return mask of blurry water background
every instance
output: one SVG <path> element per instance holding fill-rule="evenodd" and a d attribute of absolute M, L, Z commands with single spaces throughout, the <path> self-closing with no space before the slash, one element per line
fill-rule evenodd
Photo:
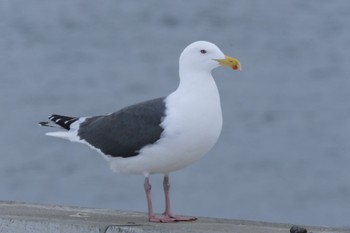
<path fill-rule="evenodd" d="M 98 153 L 83 145 L 44 136 L 47 129 L 38 127 L 36 122 L 44 120 L 51 112 L 77 116 L 86 116 L 111 112 L 125 106 L 148 99 L 166 95 L 175 89 L 178 83 L 178 57 L 185 46 L 196 40 L 206 40 L 216 43 L 226 54 L 239 58 L 243 66 L 242 73 L 220 68 L 213 72 L 221 93 L 224 121 L 224 127 L 219 142 L 203 160 L 171 176 L 174 213 L 204 216 L 344 227 L 350 227 L 350 54 L 350 1 L 302 0 L 289 1 L 271 0 L 166 1 L 66 0 L 55 1 L 33 0 L 0 0 L 0 7 L 0 162 L 0 200 L 144 211 L 146 206 L 143 188 L 143 177 L 114 174 Z M 152 180 L 155 208 L 159 213 L 163 210 L 162 176 L 153 176 Z"/>

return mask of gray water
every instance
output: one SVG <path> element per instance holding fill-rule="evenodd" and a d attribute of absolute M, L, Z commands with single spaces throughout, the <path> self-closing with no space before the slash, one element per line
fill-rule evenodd
<path fill-rule="evenodd" d="M 0 152 L 0 199 L 28 202 L 145 211 L 146 207 L 142 177 L 114 174 L 100 155 L 86 146 L 44 136 L 46 129 L 37 126 L 37 122 L 44 120 L 50 113 L 84 116 L 107 113 L 140 101 L 166 95 L 175 89 L 178 83 L 178 57 L 184 47 L 195 40 L 208 40 L 217 44 L 226 54 L 240 59 L 244 71 L 238 72 L 221 68 L 213 71 L 221 94 L 224 119 L 224 127 L 219 142 L 203 160 L 171 176 L 174 213 L 204 216 L 344 227 L 350 227 L 350 108 L 349 104 L 350 94 L 350 1 L 301 0 L 289 1 L 272 0 L 202 1 L 117 1 L 68 0 L 52 1 L 28 0 L 1 0 L 0 5 Z M 160 175 L 152 178 L 155 209 L 160 212 L 164 209 Z"/>

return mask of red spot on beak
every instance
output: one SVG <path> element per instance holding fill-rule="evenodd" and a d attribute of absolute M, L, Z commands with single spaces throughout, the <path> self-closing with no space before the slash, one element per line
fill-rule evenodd
<path fill-rule="evenodd" d="M 237 65 L 233 65 L 235 66 L 232 66 L 233 71 L 234 70 L 238 70 L 238 66 Z"/>

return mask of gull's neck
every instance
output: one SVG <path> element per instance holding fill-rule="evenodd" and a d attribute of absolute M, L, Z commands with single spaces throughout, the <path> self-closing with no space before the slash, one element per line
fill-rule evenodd
<path fill-rule="evenodd" d="M 187 94 L 195 93 L 203 95 L 210 95 L 210 92 L 211 94 L 219 96 L 218 90 L 214 79 L 212 76 L 210 71 L 203 70 L 199 70 L 183 69 L 180 68 L 179 74 L 180 78 L 179 88 L 175 91 L 183 92 L 187 92 Z"/>

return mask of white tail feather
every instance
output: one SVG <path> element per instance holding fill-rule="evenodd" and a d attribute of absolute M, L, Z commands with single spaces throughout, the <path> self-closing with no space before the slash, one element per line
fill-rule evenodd
<path fill-rule="evenodd" d="M 47 136 L 51 136 L 60 138 L 68 140 L 75 142 L 81 141 L 80 140 L 78 136 L 77 136 L 76 132 L 72 131 L 74 132 L 68 131 L 58 131 L 54 132 L 50 132 L 46 133 Z"/>

